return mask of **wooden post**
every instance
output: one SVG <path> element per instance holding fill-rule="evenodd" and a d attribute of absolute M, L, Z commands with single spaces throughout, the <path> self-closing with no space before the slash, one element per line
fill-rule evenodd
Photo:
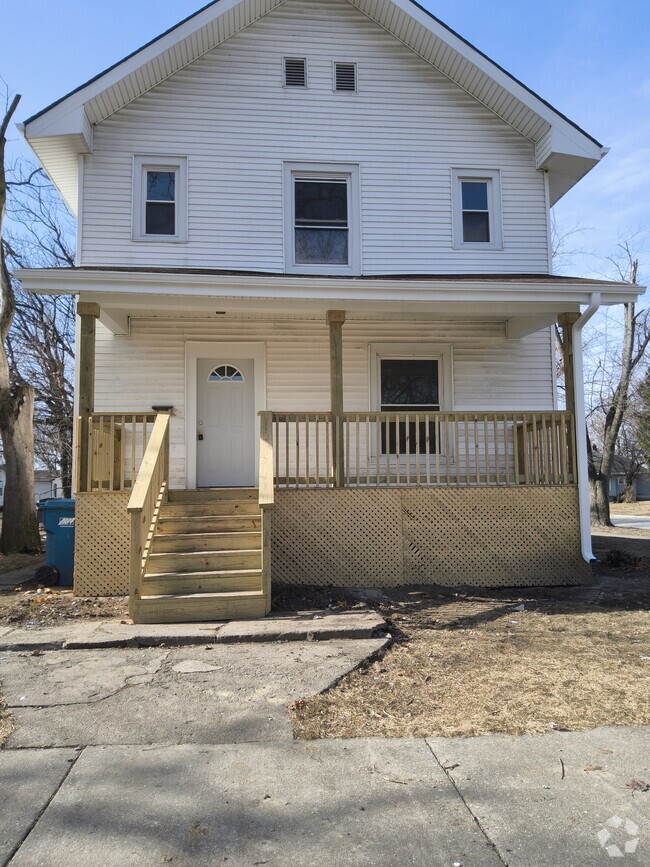
<path fill-rule="evenodd" d="M 89 417 L 94 411 L 95 349 L 96 321 L 99 316 L 100 310 L 99 305 L 92 303 L 77 302 L 77 314 L 80 319 L 80 341 L 78 349 L 79 357 L 79 380 L 78 385 L 80 425 L 79 430 L 80 441 L 77 451 L 79 466 L 77 474 L 79 481 L 79 491 L 88 491 L 90 482 L 88 475 L 89 421 Z"/>
<path fill-rule="evenodd" d="M 559 314 L 558 323 L 562 331 L 563 365 L 564 370 L 566 411 L 572 414 L 575 420 L 576 415 L 574 367 L 573 326 L 580 316 L 579 312 Z M 569 458 L 569 474 L 575 482 L 576 475 L 575 470 L 575 463 L 572 459 L 575 449 L 575 443 L 570 441 L 568 450 Z"/>
<path fill-rule="evenodd" d="M 345 477 L 344 454 L 343 419 L 343 369 L 342 346 L 342 327 L 345 321 L 345 311 L 331 310 L 327 312 L 327 323 L 329 327 L 330 355 L 330 386 L 331 402 L 334 487 L 343 487 Z"/>
<path fill-rule="evenodd" d="M 567 412 L 575 414 L 574 362 L 573 347 L 573 335 L 572 330 L 573 326 L 579 317 L 580 313 L 566 313 L 558 315 L 558 323 L 562 331 L 563 357 L 564 376 L 565 380 L 566 408 Z"/>

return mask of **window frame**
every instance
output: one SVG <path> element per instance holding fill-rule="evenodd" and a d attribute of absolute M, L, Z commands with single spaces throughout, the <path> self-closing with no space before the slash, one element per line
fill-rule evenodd
<path fill-rule="evenodd" d="M 285 235 L 285 273 L 296 273 L 312 275 L 320 275 L 353 276 L 361 274 L 360 183 L 359 164 L 284 162 L 284 213 Z M 303 180 L 345 180 L 347 184 L 348 222 L 348 264 L 303 264 L 295 262 L 295 188 L 294 184 L 296 179 Z"/>
<path fill-rule="evenodd" d="M 369 403 L 372 412 L 380 412 L 382 404 L 381 397 L 381 360 L 412 360 L 421 359 L 438 361 L 439 410 L 434 411 L 442 413 L 453 411 L 454 404 L 453 381 L 453 346 L 445 344 L 386 344 L 369 344 Z M 454 460 L 453 444 L 450 444 L 451 454 L 445 454 L 444 443 L 441 443 L 440 457 L 446 459 L 452 464 Z M 370 443 L 370 457 L 377 459 L 375 443 Z M 416 453 L 410 453 L 409 458 L 413 464 L 417 459 Z M 385 456 L 383 450 L 380 456 Z"/>
<path fill-rule="evenodd" d="M 188 241 L 187 224 L 187 158 L 163 155 L 133 155 L 133 190 L 132 241 L 154 243 L 183 243 Z M 146 194 L 147 190 L 146 175 L 148 171 L 175 172 L 175 234 L 150 234 L 146 232 Z"/>
<path fill-rule="evenodd" d="M 501 179 L 499 170 L 467 169 L 453 168 L 451 173 L 452 181 L 452 219 L 453 249 L 485 251 L 503 249 L 502 207 L 501 196 Z M 490 241 L 464 241 L 463 232 L 462 182 L 486 183 L 487 187 L 488 209 L 488 221 L 490 237 Z"/>

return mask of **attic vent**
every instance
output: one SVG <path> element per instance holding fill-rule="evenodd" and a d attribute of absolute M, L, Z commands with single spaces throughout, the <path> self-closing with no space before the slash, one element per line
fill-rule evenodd
<path fill-rule="evenodd" d="M 335 63 L 335 91 L 355 92 L 357 88 L 356 75 L 356 63 Z"/>
<path fill-rule="evenodd" d="M 305 58 L 284 58 L 284 83 L 286 87 L 306 87 L 306 62 Z"/>

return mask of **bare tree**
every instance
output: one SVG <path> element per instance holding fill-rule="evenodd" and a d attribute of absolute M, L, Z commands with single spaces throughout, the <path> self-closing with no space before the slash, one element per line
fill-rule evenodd
<path fill-rule="evenodd" d="M 635 381 L 644 366 L 646 349 L 650 340 L 650 324 L 647 310 L 637 310 L 634 303 L 626 303 L 623 307 L 623 321 L 615 350 L 603 353 L 592 366 L 587 436 L 588 466 L 592 523 L 611 527 L 609 507 L 608 487 L 621 431 L 629 416 L 631 396 Z M 634 254 L 631 240 L 620 243 L 618 255 L 609 258 L 619 279 L 636 285 L 638 276 L 638 260 Z"/>
<path fill-rule="evenodd" d="M 24 291 L 15 282 L 16 314 L 7 341 L 10 363 L 16 374 L 32 383 L 35 388 L 35 457 L 54 474 L 61 475 L 65 496 L 70 496 L 72 459 L 73 381 L 75 316 L 74 299 L 67 295 L 38 295 Z M 43 171 L 30 163 L 18 161 L 10 171 L 7 214 L 10 219 L 11 231 L 5 233 L 5 248 L 9 267 L 70 267 L 74 265 L 73 220 Z"/>
<path fill-rule="evenodd" d="M 3 242 L 3 227 L 6 209 L 7 193 L 7 183 L 5 167 L 6 137 L 7 129 L 21 98 L 16 94 L 10 102 L 7 97 L 5 114 L 0 124 L 0 431 L 5 461 L 6 480 L 2 529 L 0 536 L 0 548 L 4 554 L 20 551 L 36 551 L 41 549 L 34 505 L 34 470 L 33 427 L 34 389 L 23 381 L 17 381 L 12 377 L 6 343 L 15 316 L 16 300 L 14 288 L 7 265 L 5 246 Z"/>

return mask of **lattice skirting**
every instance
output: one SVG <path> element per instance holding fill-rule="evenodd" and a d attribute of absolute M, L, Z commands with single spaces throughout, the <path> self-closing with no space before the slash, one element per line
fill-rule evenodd
<path fill-rule="evenodd" d="M 581 554 L 577 488 L 567 486 L 505 488 L 451 488 L 277 491 L 272 524 L 272 578 L 274 582 L 310 586 L 364 586 L 385 587 L 432 583 L 450 586 L 548 586 L 587 583 L 591 573 Z"/>
<path fill-rule="evenodd" d="M 127 510 L 130 492 L 103 492 L 99 493 L 77 493 L 76 498 L 74 591 L 77 596 L 105 596 L 129 594 L 130 520 Z"/>

